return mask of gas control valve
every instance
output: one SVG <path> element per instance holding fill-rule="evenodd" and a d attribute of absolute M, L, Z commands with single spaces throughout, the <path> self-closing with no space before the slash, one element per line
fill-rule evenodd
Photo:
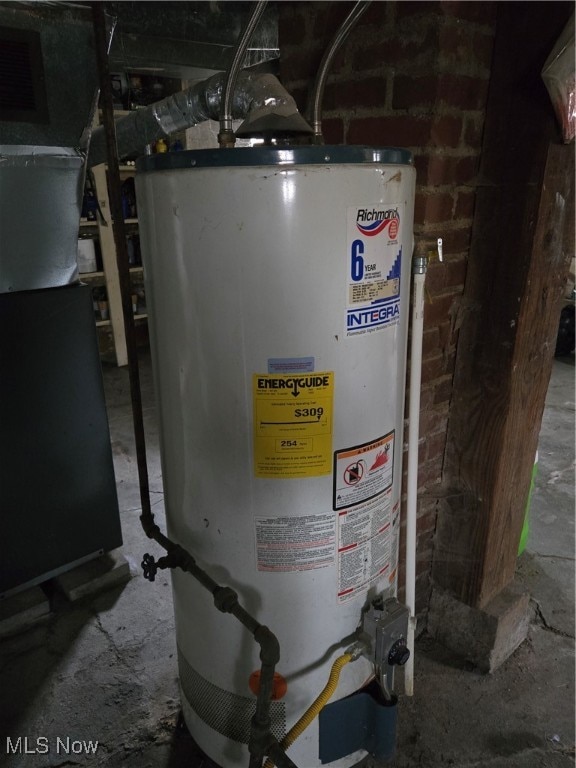
<path fill-rule="evenodd" d="M 394 598 L 385 599 L 379 596 L 371 604 L 363 617 L 362 630 L 362 638 L 366 647 L 366 654 L 374 664 L 375 672 L 385 697 L 391 701 L 393 697 L 394 667 L 404 665 L 410 657 L 410 651 L 407 646 L 406 638 L 408 633 L 409 609 Z"/>

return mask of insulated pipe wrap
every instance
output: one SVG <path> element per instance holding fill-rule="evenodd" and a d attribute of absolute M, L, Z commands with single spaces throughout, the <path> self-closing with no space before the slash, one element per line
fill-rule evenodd
<path fill-rule="evenodd" d="M 147 144 L 210 119 L 218 121 L 223 92 L 225 74 L 220 73 L 150 106 L 137 110 L 116 122 L 116 133 L 119 158 L 144 149 Z M 237 119 L 249 116 L 251 120 L 276 115 L 283 117 L 297 116 L 305 124 L 300 115 L 294 100 L 273 75 L 241 72 L 239 76 L 232 104 L 232 116 Z M 102 126 L 93 131 L 88 161 L 89 167 L 105 162 L 106 158 L 105 134 Z"/>

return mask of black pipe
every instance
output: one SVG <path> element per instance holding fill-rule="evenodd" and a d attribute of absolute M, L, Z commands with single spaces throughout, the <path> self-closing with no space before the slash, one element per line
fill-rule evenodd
<path fill-rule="evenodd" d="M 131 297 L 131 285 L 125 227 L 122 210 L 121 183 L 115 131 L 113 99 L 108 58 L 108 36 L 106 30 L 105 3 L 93 1 L 92 6 L 96 51 L 100 83 L 100 98 L 107 143 L 110 211 L 113 227 L 127 350 L 129 378 L 139 480 L 142 515 L 151 515 L 151 511 L 141 393 L 136 339 Z"/>
<path fill-rule="evenodd" d="M 272 697 L 275 668 L 280 658 L 280 647 L 276 637 L 267 626 L 261 624 L 248 613 L 239 603 L 237 594 L 232 588 L 219 585 L 197 564 L 193 556 L 187 550 L 160 534 L 161 538 L 167 543 L 168 554 L 160 558 L 157 562 L 148 554 L 144 556 L 143 566 L 147 577 L 154 580 L 157 569 L 178 568 L 192 575 L 213 595 L 215 607 L 223 613 L 231 613 L 249 630 L 260 647 L 261 668 L 259 681 L 260 685 L 257 697 L 255 712 L 251 722 L 251 728 L 248 747 L 250 754 L 249 768 L 261 768 L 263 760 L 267 757 L 273 757 L 278 768 L 298 768 L 286 754 L 271 731 L 270 704 Z M 159 531 L 158 527 L 154 524 L 153 528 Z"/>
<path fill-rule="evenodd" d="M 270 729 L 270 707 L 275 667 L 280 657 L 279 644 L 275 635 L 247 612 L 240 604 L 236 593 L 230 587 L 222 587 L 197 565 L 192 555 L 162 533 L 151 510 L 137 348 L 131 298 L 130 274 L 120 189 L 121 185 L 114 116 L 113 99 L 108 58 L 108 44 L 105 19 L 104 2 L 92 2 L 92 8 L 103 117 L 107 144 L 110 204 L 122 301 L 123 316 L 126 336 L 129 375 L 141 503 L 141 523 L 146 535 L 167 550 L 168 554 L 157 564 L 161 567 L 179 567 L 193 576 L 212 594 L 218 610 L 232 614 L 252 633 L 260 648 L 261 667 L 260 682 L 255 714 L 252 720 L 249 746 L 250 752 L 250 768 L 260 768 L 265 757 L 276 754 L 275 761 L 279 768 L 297 768 L 284 753 Z"/>

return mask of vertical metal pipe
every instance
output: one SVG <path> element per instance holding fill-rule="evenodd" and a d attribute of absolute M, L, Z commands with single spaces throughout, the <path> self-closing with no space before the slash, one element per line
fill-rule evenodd
<path fill-rule="evenodd" d="M 232 62 L 227 72 L 223 88 L 222 105 L 220 116 L 220 131 L 218 135 L 218 140 L 221 147 L 234 146 L 235 139 L 232 127 L 232 99 L 238 76 L 245 54 L 248 45 L 256 27 L 267 5 L 267 0 L 257 0 L 250 12 L 247 22 L 241 33 L 235 48 Z"/>
<path fill-rule="evenodd" d="M 323 143 L 322 132 L 321 108 L 327 76 L 334 57 L 350 31 L 370 4 L 370 0 L 359 0 L 339 28 L 323 56 L 317 73 L 309 103 L 308 118 L 314 131 L 314 143 Z"/>
<path fill-rule="evenodd" d="M 126 238 L 121 199 L 121 185 L 114 119 L 113 99 L 108 58 L 108 38 L 106 30 L 105 3 L 93 1 L 92 8 L 96 53 L 99 73 L 101 100 L 107 147 L 110 209 L 114 235 L 127 349 L 130 387 L 142 513 L 141 518 L 151 518 L 151 511 L 141 393 L 136 340 L 131 298 L 131 286 Z"/>

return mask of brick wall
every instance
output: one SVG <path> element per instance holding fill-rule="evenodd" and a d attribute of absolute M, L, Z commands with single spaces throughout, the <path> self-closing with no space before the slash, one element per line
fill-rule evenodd
<path fill-rule="evenodd" d="M 423 357 L 418 522 L 417 595 L 418 611 L 424 611 L 428 601 L 437 501 L 441 482 L 458 331 L 458 310 L 465 280 L 475 202 L 475 188 L 491 62 L 497 5 L 491 2 L 378 2 L 373 2 L 337 55 L 325 90 L 323 124 L 325 143 L 388 145 L 406 147 L 414 153 L 417 176 L 415 219 L 416 252 L 426 254 L 435 248 L 438 236 L 444 239 L 444 264 L 433 259 L 428 270 Z M 326 46 L 353 4 L 346 2 L 283 2 L 279 3 L 280 24 L 281 80 L 294 96 L 301 110 L 305 110 L 308 92 Z"/>

